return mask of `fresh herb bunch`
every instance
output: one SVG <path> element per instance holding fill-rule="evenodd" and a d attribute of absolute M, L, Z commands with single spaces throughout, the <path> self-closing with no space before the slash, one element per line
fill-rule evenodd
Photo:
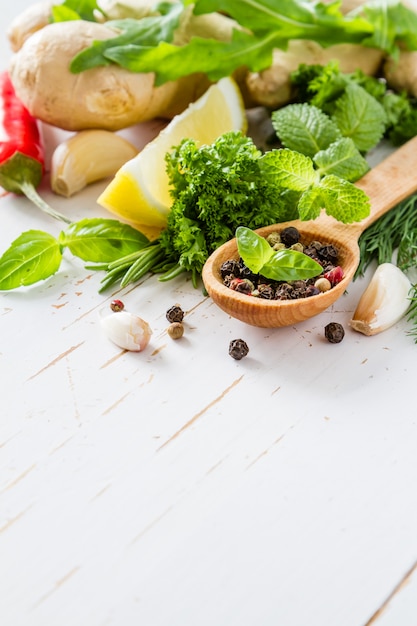
<path fill-rule="evenodd" d="M 205 72 L 212 81 L 231 74 L 238 68 L 245 67 L 255 72 L 271 67 L 274 48 L 286 49 L 291 39 L 307 39 L 315 41 L 324 47 L 342 43 L 359 43 L 384 50 L 389 55 L 397 55 L 400 46 L 413 50 L 417 48 L 417 15 L 400 3 L 382 1 L 365 3 L 355 14 L 343 15 L 338 0 L 329 3 L 294 0 L 279 3 L 274 0 L 259 0 L 255 3 L 250 0 L 196 0 L 184 0 L 177 2 L 156 2 L 152 15 L 138 19 L 132 18 L 106 22 L 118 35 L 104 42 L 96 42 L 74 58 L 71 68 L 74 73 L 102 65 L 114 63 L 134 72 L 154 72 L 158 84 L 197 72 Z M 230 41 L 217 40 L 214 33 L 191 37 L 190 41 L 181 46 L 175 45 L 175 34 L 191 11 L 197 16 L 224 13 L 237 23 Z M 81 18 L 95 20 L 96 13 L 101 11 L 95 0 L 66 0 L 63 4 L 52 7 L 54 21 Z"/>
<path fill-rule="evenodd" d="M 168 215 L 167 226 L 156 241 L 132 255 L 110 264 L 102 283 L 103 290 L 119 280 L 122 287 L 136 281 L 149 271 L 160 274 L 160 281 L 166 281 L 185 271 L 191 272 L 193 284 L 197 285 L 204 263 L 214 250 L 233 237 L 238 226 L 245 226 L 250 229 L 299 218 L 304 220 L 317 218 L 323 207 L 328 214 L 345 223 L 362 220 L 369 212 L 369 199 L 363 191 L 341 177 L 320 172 L 309 157 L 294 151 L 278 149 L 262 153 L 250 138 L 237 131 L 231 131 L 220 136 L 213 144 L 198 146 L 193 139 L 185 139 L 165 156 L 173 201 Z"/>

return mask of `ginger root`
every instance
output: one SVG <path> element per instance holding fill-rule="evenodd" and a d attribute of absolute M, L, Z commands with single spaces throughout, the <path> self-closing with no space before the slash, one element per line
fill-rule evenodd
<path fill-rule="evenodd" d="M 74 131 L 90 128 L 98 128 L 115 131 L 156 117 L 171 118 L 185 109 L 190 102 L 194 101 L 206 91 L 209 82 L 205 75 L 195 74 L 155 87 L 153 73 L 134 73 L 115 65 L 90 69 L 79 74 L 73 74 L 69 69 L 70 60 L 82 49 L 90 45 L 96 40 L 104 40 L 114 36 L 114 31 L 99 23 L 78 20 L 65 22 L 50 23 L 30 36 L 11 60 L 9 71 L 16 93 L 31 113 L 41 121 L 65 130 Z"/>

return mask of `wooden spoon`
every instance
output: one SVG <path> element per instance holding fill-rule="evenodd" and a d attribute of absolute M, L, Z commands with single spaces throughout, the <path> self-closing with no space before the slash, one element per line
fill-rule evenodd
<path fill-rule="evenodd" d="M 316 239 L 326 244 L 333 244 L 339 249 L 339 264 L 343 267 L 344 275 L 342 281 L 330 290 L 312 297 L 283 301 L 260 299 L 235 292 L 222 284 L 220 268 L 224 261 L 238 257 L 236 238 L 231 240 L 220 247 L 209 257 L 203 269 L 202 276 L 206 290 L 215 303 L 228 314 L 242 321 L 255 326 L 271 328 L 292 325 L 310 318 L 324 311 L 342 295 L 353 278 L 360 259 L 358 240 L 362 232 L 380 217 L 400 202 L 417 191 L 417 136 L 402 146 L 371 170 L 355 184 L 367 194 L 371 202 L 370 215 L 360 222 L 352 224 L 343 224 L 323 213 L 316 220 L 306 221 L 295 220 L 258 229 L 259 234 L 266 236 L 272 231 L 281 230 L 288 226 L 295 226 L 300 231 L 301 241 L 306 244 Z"/>

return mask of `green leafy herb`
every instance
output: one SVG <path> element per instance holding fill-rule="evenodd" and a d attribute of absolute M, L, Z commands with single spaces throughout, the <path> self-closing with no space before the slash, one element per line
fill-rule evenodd
<path fill-rule="evenodd" d="M 273 112 L 271 116 L 271 121 L 274 129 L 283 145 L 288 148 L 299 152 L 307 156 L 312 157 L 318 152 L 326 149 L 333 143 L 342 137 L 342 133 L 336 123 L 318 107 L 305 103 L 286 105 L 278 110 Z"/>
<path fill-rule="evenodd" d="M 333 61 L 324 66 L 301 64 L 298 69 L 291 74 L 291 80 L 296 92 L 296 99 L 305 105 L 314 106 L 330 117 L 344 137 L 351 137 L 359 152 L 366 153 L 384 137 L 398 146 L 417 134 L 417 101 L 405 93 L 398 94 L 390 90 L 385 82 L 375 77 L 367 76 L 360 70 L 350 73 L 342 73 L 337 62 Z M 293 123 L 293 132 L 302 124 L 295 119 Z M 277 134 L 282 133 L 282 129 L 277 127 Z"/>
<path fill-rule="evenodd" d="M 238 227 L 236 231 L 236 235 L 239 254 L 247 267 L 252 271 L 272 280 L 285 281 L 303 280 L 317 276 L 322 272 L 322 266 L 310 257 L 296 250 L 286 249 L 275 251 L 265 239 L 252 230 L 245 227 Z"/>
<path fill-rule="evenodd" d="M 134 72 L 154 72 L 157 84 L 196 72 L 205 72 L 212 81 L 231 74 L 237 69 L 244 66 L 253 71 L 260 71 L 271 65 L 273 49 L 278 48 L 285 49 L 291 39 L 304 39 L 313 40 L 324 46 L 343 43 L 359 43 L 380 48 L 390 54 L 395 54 L 400 44 L 411 49 L 417 49 L 417 17 L 414 12 L 399 4 L 390 4 L 388 22 L 386 1 L 372 3 L 372 10 L 362 6 L 360 14 L 343 15 L 338 0 L 329 3 L 315 2 L 308 3 L 297 0 L 288 0 L 278 3 L 274 0 L 259 0 L 255 3 L 250 0 L 196 0 L 194 4 L 187 0 L 173 4 L 164 2 L 155 5 L 156 16 L 142 18 L 139 22 L 146 20 L 143 25 L 134 26 L 129 22 L 119 21 L 108 26 L 117 28 L 116 36 L 104 44 L 100 43 L 93 52 L 83 50 L 74 60 L 70 69 L 76 73 L 102 64 L 115 63 Z M 211 31 L 208 37 L 191 36 L 188 42 L 178 47 L 173 41 L 175 22 L 177 18 L 181 24 L 181 14 L 188 13 L 191 4 L 195 16 L 224 12 L 237 23 L 229 42 L 217 40 Z M 65 19 L 65 12 L 68 6 L 68 20 L 78 13 L 76 0 L 66 0 L 64 7 L 54 13 L 60 19 Z M 91 13 L 91 2 L 86 2 L 88 9 L 87 14 Z M 175 13 L 175 21 L 170 22 L 169 16 Z M 150 23 L 153 36 L 148 39 Z M 166 31 L 167 18 L 170 27 Z"/>
<path fill-rule="evenodd" d="M 54 22 L 63 21 L 68 21 L 80 19 L 91 21 L 96 21 L 96 15 L 103 12 L 97 4 L 96 0 L 66 0 L 61 4 L 52 4 L 51 9 L 52 17 Z"/>
<path fill-rule="evenodd" d="M 81 259 L 100 264 L 95 269 L 101 269 L 120 257 L 124 257 L 133 253 L 137 253 L 138 249 L 149 245 L 149 240 L 141 233 L 127 224 L 122 224 L 116 220 L 93 218 L 70 224 L 66 231 L 61 232 L 57 238 L 45 232 L 37 230 L 30 230 L 23 233 L 13 242 L 0 258 L 0 290 L 10 290 L 23 286 L 27 286 L 48 278 L 57 272 L 61 264 L 65 247 Z"/>
<path fill-rule="evenodd" d="M 370 169 L 366 160 L 359 152 L 351 138 L 344 137 L 331 144 L 325 149 L 318 152 L 314 155 L 313 160 L 318 169 L 320 175 L 332 174 L 352 182 L 356 181 L 364 175 Z"/>
<path fill-rule="evenodd" d="M 344 93 L 337 99 L 332 117 L 344 137 L 351 137 L 359 151 L 365 153 L 375 146 L 383 137 L 386 127 L 386 117 L 384 109 L 380 103 L 364 89 L 360 86 L 352 83 L 347 85 Z"/>
<path fill-rule="evenodd" d="M 315 219 L 323 208 L 332 216 L 346 223 L 363 219 L 369 212 L 369 200 L 365 193 L 351 183 L 332 174 L 321 176 L 312 159 L 298 152 L 287 149 L 272 150 L 263 154 L 257 149 L 252 140 L 238 132 L 229 132 L 219 137 L 213 144 L 198 146 L 193 139 L 185 139 L 166 156 L 167 167 L 173 198 L 166 227 L 155 242 L 128 258 L 122 258 L 110 264 L 102 282 L 103 290 L 118 280 L 122 286 L 142 277 L 148 271 L 159 273 L 162 281 L 168 280 L 187 270 L 196 286 L 204 264 L 211 253 L 234 235 L 237 228 L 244 227 L 252 230 L 262 226 L 298 218 Z M 306 262 L 304 258 L 293 260 L 292 255 L 286 260 L 283 254 L 279 265 L 287 271 L 301 270 Z M 257 254 L 262 259 L 261 250 Z"/>
<path fill-rule="evenodd" d="M 22 286 L 27 286 L 39 281 L 47 278 L 55 273 L 59 268 L 62 258 L 62 254 L 60 246 L 58 242 L 53 236 L 41 231 L 35 230 L 31 230 L 21 234 L 12 245 L 3 255 L 0 260 L 0 290 L 10 290 Z"/>

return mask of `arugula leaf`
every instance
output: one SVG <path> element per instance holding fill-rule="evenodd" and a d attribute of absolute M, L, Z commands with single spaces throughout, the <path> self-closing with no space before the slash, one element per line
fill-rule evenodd
<path fill-rule="evenodd" d="M 387 120 L 384 109 L 381 104 L 360 86 L 355 84 L 348 84 L 343 95 L 337 100 L 332 118 L 340 129 L 342 135 L 352 138 L 358 150 L 365 153 L 375 146 L 379 142 L 383 136 L 385 131 Z"/>
<path fill-rule="evenodd" d="M 94 67 L 108 65 L 121 59 L 120 66 L 127 67 L 132 71 L 148 71 L 139 69 L 134 70 L 135 56 L 144 51 L 152 50 L 152 46 L 157 46 L 160 41 L 171 42 L 178 27 L 181 14 L 183 10 L 181 3 L 167 3 L 168 5 L 163 13 L 157 16 L 146 16 L 141 19 L 127 18 L 119 20 L 111 20 L 106 22 L 106 27 L 115 31 L 115 36 L 107 40 L 95 41 L 89 48 L 85 48 L 72 59 L 70 67 L 71 71 L 75 73 Z"/>
<path fill-rule="evenodd" d="M 308 156 L 312 157 L 319 151 L 325 149 L 331 144 L 341 137 L 341 132 L 336 123 L 329 118 L 325 113 L 315 106 L 304 103 L 299 104 L 291 104 L 273 112 L 271 115 L 271 120 L 273 127 L 276 132 L 278 137 L 284 146 Z"/>
<path fill-rule="evenodd" d="M 282 0 L 278 3 L 274 0 L 259 0 L 255 2 L 248 0 L 196 0 L 194 14 L 199 15 L 206 13 L 223 11 L 234 19 L 242 26 L 256 33 L 265 32 L 274 32 L 287 41 L 294 39 L 313 39 L 325 47 L 341 41 L 360 42 L 366 35 L 371 36 L 373 30 L 372 25 L 365 19 L 361 17 L 351 17 L 345 16 L 341 13 L 339 0 L 335 0 L 329 4 L 319 3 L 308 3 L 295 0 Z"/>
<path fill-rule="evenodd" d="M 96 218 L 87 218 L 71 224 L 65 231 L 60 233 L 59 242 L 62 247 L 66 247 L 76 256 L 85 261 L 96 263 L 110 263 L 126 255 L 136 252 L 149 244 L 149 240 L 138 230 L 117 220 Z"/>
<path fill-rule="evenodd" d="M 62 252 L 58 241 L 50 234 L 37 230 L 30 230 L 23 233 L 16 239 L 12 243 L 0 258 L 0 290 L 10 290 L 23 286 L 27 286 L 50 277 L 58 271 L 62 258 Z"/>
<path fill-rule="evenodd" d="M 365 192 L 349 182 L 333 175 L 326 175 L 320 182 L 320 186 L 323 190 L 324 208 L 327 214 L 344 223 L 350 223 L 361 220 L 369 215 L 370 205 L 369 199 Z"/>
<path fill-rule="evenodd" d="M 106 62 L 111 61 L 133 72 L 156 72 L 155 84 L 160 85 L 170 80 L 175 80 L 187 74 L 202 72 L 206 73 L 209 79 L 215 81 L 225 76 L 231 75 L 237 68 L 242 67 L 250 55 L 252 71 L 259 71 L 272 64 L 272 49 L 280 45 L 280 39 L 268 37 L 255 37 L 250 34 L 235 30 L 231 42 L 220 41 L 198 37 L 193 37 L 188 44 L 181 46 L 162 41 L 155 47 L 132 43 L 121 46 L 107 46 L 104 55 Z M 83 62 L 83 57 L 88 53 L 81 52 L 71 64 L 71 71 L 81 71 L 86 68 Z M 90 63 L 88 67 L 94 67 Z"/>
<path fill-rule="evenodd" d="M 381 2 L 379 3 L 369 3 L 363 7 L 363 11 L 366 17 L 374 26 L 374 31 L 372 35 L 364 40 L 364 45 L 379 48 L 385 51 L 394 58 L 398 58 L 399 53 L 399 49 L 398 45 L 400 41 L 406 49 L 415 50 L 417 45 L 417 14 L 409 9 L 399 2 Z"/>
<path fill-rule="evenodd" d="M 370 168 L 366 160 L 359 151 L 351 138 L 345 137 L 332 143 L 327 149 L 319 151 L 314 155 L 313 160 L 321 176 L 328 174 L 333 174 L 350 182 L 354 182 L 363 176 Z"/>
<path fill-rule="evenodd" d="M 96 21 L 96 12 L 102 13 L 102 11 L 95 0 L 65 0 L 65 2 L 58 4 L 52 4 L 51 9 L 52 18 L 54 22 L 75 20 L 80 19 L 91 21 Z"/>
<path fill-rule="evenodd" d="M 120 37 L 116 36 L 105 43 L 93 44 L 97 49 L 93 51 L 83 50 L 71 64 L 71 71 L 80 72 L 90 68 L 114 62 L 131 71 L 154 73 L 158 84 L 197 72 L 206 72 L 213 81 L 231 74 L 238 68 L 245 67 L 252 71 L 260 71 L 271 66 L 274 48 L 285 50 L 292 39 L 314 40 L 324 47 L 342 43 L 365 43 L 370 46 L 383 46 L 385 51 L 394 52 L 401 42 L 412 49 L 417 49 L 415 14 L 404 7 L 390 6 L 390 29 L 385 28 L 383 7 L 373 5 L 373 10 L 359 15 L 341 13 L 339 0 L 328 3 L 287 0 L 278 3 L 272 0 L 196 0 L 194 7 L 195 17 L 212 13 L 225 13 L 237 23 L 229 42 L 217 40 L 212 34 L 206 38 L 190 36 L 189 42 L 179 46 L 174 45 L 175 22 L 194 4 L 188 0 L 183 0 L 175 3 L 161 3 L 154 6 L 159 15 L 139 18 L 137 27 L 123 25 L 121 21 L 116 25 L 123 30 Z M 77 12 L 67 8 L 67 19 L 73 19 Z M 140 23 L 144 20 L 153 20 L 144 24 L 143 39 L 138 35 L 142 29 Z M 66 19 L 64 8 L 56 12 L 60 19 Z M 147 24 L 151 24 L 152 38 L 147 31 Z M 71 0 L 67 0 L 63 7 L 72 5 Z"/>

